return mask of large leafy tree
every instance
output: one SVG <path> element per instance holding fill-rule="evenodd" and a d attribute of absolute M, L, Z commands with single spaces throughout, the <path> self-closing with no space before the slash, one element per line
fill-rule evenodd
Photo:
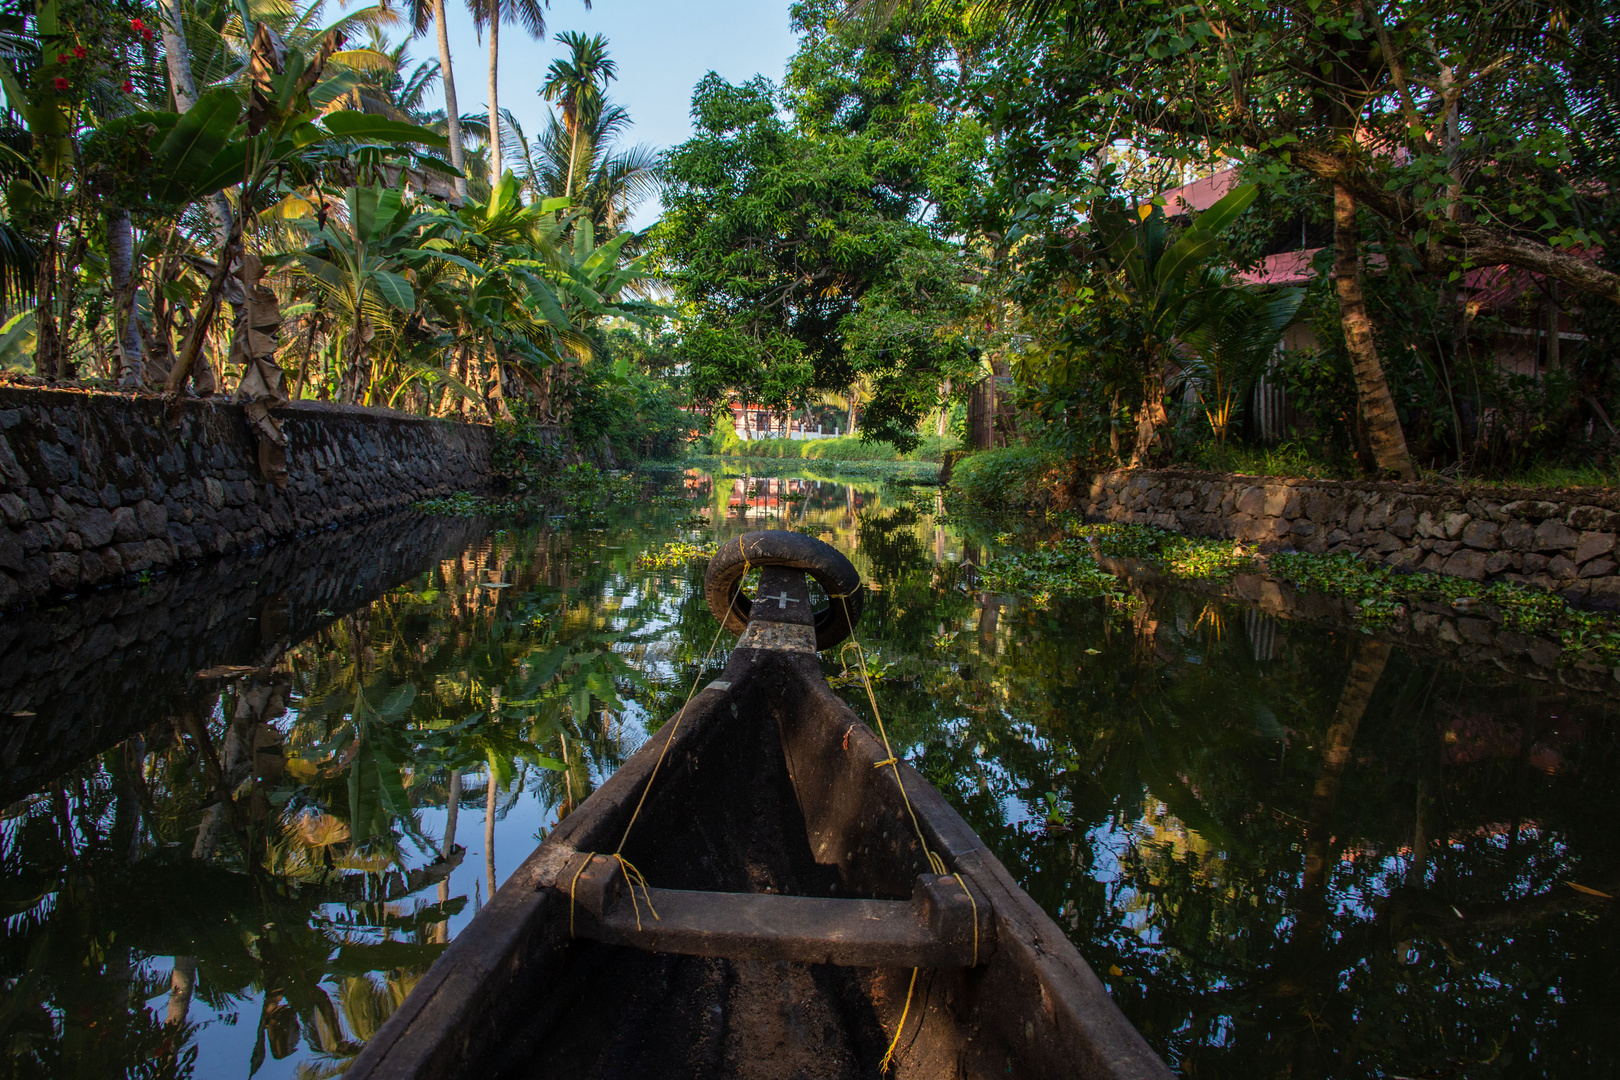
<path fill-rule="evenodd" d="M 971 366 L 965 323 L 980 275 L 979 258 L 965 243 L 959 216 L 972 191 L 986 148 L 976 123 L 948 106 L 953 57 L 944 38 L 898 21 L 872 41 L 853 40 L 827 28 L 829 6 L 803 3 L 794 9 L 804 40 L 785 91 L 760 78 L 735 86 L 712 74 L 699 83 L 692 102 L 696 136 L 670 152 L 666 161 L 665 218 L 656 236 L 666 273 L 692 314 L 687 342 L 695 397 L 710 401 L 735 393 L 778 409 L 801 405 L 821 391 L 844 391 L 859 381 L 870 395 L 863 433 L 906 447 L 916 444 L 916 423 L 937 404 L 940 381 Z"/>
<path fill-rule="evenodd" d="M 1620 299 L 1620 277 L 1592 254 L 1609 223 L 1620 144 L 1613 121 L 1616 83 L 1615 19 L 1598 3 L 1519 4 L 1402 2 L 1269 3 L 1235 0 L 1193 5 L 1092 5 L 1063 0 L 1001 0 L 984 8 L 998 19 L 990 77 L 980 86 L 1001 139 L 1002 164 L 995 225 L 1062 235 L 1126 158 L 1160 164 L 1159 187 L 1174 183 L 1181 168 L 1245 158 L 1279 185 L 1304 177 L 1334 228 L 1334 290 L 1343 344 L 1354 377 L 1369 446 L 1380 470 L 1409 476 L 1413 469 L 1395 403 L 1387 387 L 1362 271 L 1369 239 L 1441 282 L 1439 307 L 1452 316 L 1433 351 L 1443 365 L 1459 352 L 1467 335 L 1456 286 L 1469 268 L 1504 263 L 1557 283 L 1566 305 L 1585 318 Z"/>

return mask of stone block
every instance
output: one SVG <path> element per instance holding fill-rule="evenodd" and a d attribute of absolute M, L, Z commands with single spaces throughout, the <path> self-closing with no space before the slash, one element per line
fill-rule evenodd
<path fill-rule="evenodd" d="M 1450 556 L 1462 546 L 1459 540 L 1435 540 L 1424 546 L 1443 556 Z"/>
<path fill-rule="evenodd" d="M 1484 646 L 1494 645 L 1495 640 L 1495 626 L 1490 620 L 1478 618 L 1459 618 L 1456 624 L 1458 634 L 1464 642 Z"/>
<path fill-rule="evenodd" d="M 153 561 L 146 541 L 118 544 L 116 551 L 126 574 L 137 574 L 152 567 Z"/>
<path fill-rule="evenodd" d="M 1556 579 L 1561 580 L 1573 579 L 1577 576 L 1578 568 L 1576 564 L 1565 555 L 1557 555 L 1550 559 L 1547 568 L 1547 572 Z"/>
<path fill-rule="evenodd" d="M 1501 545 L 1501 526 L 1490 520 L 1475 519 L 1464 528 L 1461 535 L 1461 542 L 1471 548 L 1490 551 L 1499 549 Z"/>
<path fill-rule="evenodd" d="M 1423 511 L 1418 517 L 1415 528 L 1418 535 L 1425 538 L 1431 538 L 1444 537 L 1443 524 L 1429 511 Z"/>
<path fill-rule="evenodd" d="M 1549 560 L 1546 556 L 1533 553 L 1527 553 L 1522 556 L 1521 567 L 1524 573 L 1531 574 L 1545 571 Z"/>
<path fill-rule="evenodd" d="M 110 577 L 121 577 L 125 572 L 122 561 L 114 547 L 108 546 L 98 552 Z"/>
<path fill-rule="evenodd" d="M 51 517 L 62 522 L 70 529 L 74 528 L 77 520 L 77 512 L 74 506 L 66 501 L 60 494 L 51 497 L 50 503 L 51 509 Z"/>
<path fill-rule="evenodd" d="M 7 493 L 0 496 L 0 513 L 4 516 L 5 524 L 13 528 L 20 527 L 30 519 L 27 504 L 16 493 Z"/>
<path fill-rule="evenodd" d="M 1583 564 L 1600 556 L 1608 555 L 1616 549 L 1616 534 L 1609 532 L 1586 532 L 1581 535 L 1573 558 L 1576 563 Z"/>
<path fill-rule="evenodd" d="M 1389 557 L 1389 565 L 1398 570 L 1415 571 L 1421 563 L 1426 554 L 1420 547 L 1412 546 L 1396 552 Z"/>
<path fill-rule="evenodd" d="M 1423 572 L 1440 573 L 1446 562 L 1446 557 L 1430 552 L 1417 569 Z"/>
<path fill-rule="evenodd" d="M 109 543 L 113 538 L 115 526 L 112 514 L 104 509 L 97 507 L 79 511 L 77 530 L 82 538 L 86 547 L 99 548 Z"/>
<path fill-rule="evenodd" d="M 1460 540 L 1464 530 L 1472 520 L 1472 516 L 1464 512 L 1455 511 L 1445 514 L 1443 520 L 1443 530 L 1447 540 Z"/>
<path fill-rule="evenodd" d="M 134 507 L 122 506 L 112 512 L 111 516 L 114 524 L 113 540 L 119 543 L 125 543 L 137 541 L 142 538 L 142 531 L 136 511 Z"/>
<path fill-rule="evenodd" d="M 1577 506 L 1568 513 L 1566 520 L 1569 525 L 1577 530 L 1594 531 L 1620 532 L 1620 513 L 1593 506 Z"/>
<path fill-rule="evenodd" d="M 1555 552 L 1574 549 L 1580 541 L 1580 534 L 1559 521 L 1549 519 L 1541 522 L 1535 530 L 1534 549 L 1540 552 Z"/>
<path fill-rule="evenodd" d="M 217 510 L 224 507 L 226 499 L 224 488 L 220 481 L 212 477 L 203 477 L 205 499 L 209 506 Z"/>
<path fill-rule="evenodd" d="M 1388 504 L 1382 501 L 1376 501 L 1368 509 L 1365 526 L 1368 530 L 1382 530 L 1389 519 L 1390 513 L 1390 508 Z"/>
<path fill-rule="evenodd" d="M 135 508 L 141 532 L 145 537 L 163 537 L 167 535 L 167 512 L 163 506 L 150 500 L 142 500 Z"/>
<path fill-rule="evenodd" d="M 1404 539 L 1409 539 L 1413 537 L 1418 519 L 1416 514 L 1410 509 L 1403 509 L 1394 514 L 1386 526 L 1386 531 Z"/>
<path fill-rule="evenodd" d="M 0 530 L 0 568 L 14 572 L 22 572 L 27 553 L 14 532 L 10 529 Z"/>
<path fill-rule="evenodd" d="M 1308 538 L 1317 534 L 1319 529 L 1315 523 L 1307 519 L 1301 518 L 1293 522 L 1290 530 L 1293 535 L 1303 538 Z"/>
<path fill-rule="evenodd" d="M 1342 544 L 1350 540 L 1350 534 L 1342 528 L 1335 528 L 1328 533 L 1326 540 L 1329 544 L 1337 545 Z"/>
<path fill-rule="evenodd" d="M 1611 576 L 1593 579 L 1589 584 L 1588 602 L 1593 606 L 1609 610 L 1620 609 L 1620 577 Z"/>
<path fill-rule="evenodd" d="M 1464 549 L 1448 557 L 1441 571 L 1443 574 L 1475 581 L 1483 580 L 1486 573 L 1487 556 L 1482 552 L 1471 549 Z"/>
<path fill-rule="evenodd" d="M 62 590 L 71 590 L 79 584 L 82 565 L 77 553 L 57 551 L 47 554 L 46 559 L 50 585 L 54 588 Z"/>
<path fill-rule="evenodd" d="M 1580 566 L 1579 575 L 1582 579 L 1607 576 L 1613 574 L 1617 565 L 1614 559 L 1605 557 L 1592 560 Z"/>
<path fill-rule="evenodd" d="M 1536 637 L 1530 639 L 1527 651 L 1532 661 L 1539 666 L 1549 668 L 1556 667 L 1562 654 L 1562 647 L 1560 643 L 1544 638 Z"/>
<path fill-rule="evenodd" d="M 1405 545 L 1400 538 L 1386 532 L 1381 534 L 1373 549 L 1380 554 L 1385 554 L 1402 549 Z"/>
<path fill-rule="evenodd" d="M 1513 568 L 1513 555 L 1507 552 L 1495 551 L 1487 557 L 1485 567 L 1486 574 L 1490 576 L 1498 575 Z"/>
<path fill-rule="evenodd" d="M 87 550 L 80 553 L 80 578 L 83 583 L 89 585 L 94 585 L 107 576 L 106 566 L 104 561 L 98 552 L 93 550 Z"/>
<path fill-rule="evenodd" d="M 1521 500 L 1504 504 L 1501 511 L 1515 517 L 1538 521 L 1561 514 L 1563 509 L 1556 503 L 1537 500 Z"/>

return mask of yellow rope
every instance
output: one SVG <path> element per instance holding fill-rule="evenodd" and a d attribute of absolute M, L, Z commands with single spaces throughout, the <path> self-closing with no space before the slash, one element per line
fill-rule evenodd
<path fill-rule="evenodd" d="M 902 1035 L 912 999 L 919 969 L 913 968 L 905 1002 L 900 1020 L 893 1039 L 880 1063 L 880 1073 L 886 1073 L 893 1063 L 895 1053 Z"/>
<path fill-rule="evenodd" d="M 882 761 L 875 763 L 874 768 L 891 767 L 901 796 L 921 848 L 930 866 L 936 874 L 944 875 L 947 871 L 944 860 L 930 849 L 904 786 L 903 778 L 898 767 L 899 762 L 892 748 L 878 706 L 865 661 L 864 651 L 854 633 L 854 620 L 850 618 L 846 597 L 851 594 L 840 594 L 831 598 L 839 600 L 844 609 L 845 617 L 850 629 L 850 641 L 844 648 L 853 647 L 856 653 L 861 679 L 888 757 Z"/>
<path fill-rule="evenodd" d="M 586 858 L 577 870 L 570 883 L 570 906 L 569 911 L 570 935 L 571 939 L 575 937 L 575 893 L 578 879 L 589 864 L 596 857 L 594 853 L 586 853 Z"/>
<path fill-rule="evenodd" d="M 614 854 L 621 853 L 646 799 L 652 788 L 670 746 L 673 742 L 689 705 L 702 678 L 704 669 L 717 644 L 735 605 L 735 592 L 729 600 L 726 614 L 721 619 L 715 636 L 699 664 L 694 681 L 666 739 L 651 774 L 642 792 Z M 749 561 L 744 551 L 744 578 L 750 570 Z"/>
<path fill-rule="evenodd" d="M 621 855 L 616 853 L 614 857 L 618 860 L 626 878 L 628 890 L 636 918 L 638 932 L 642 929 L 639 907 L 635 895 L 635 886 L 639 881 L 643 892 L 643 898 L 647 904 L 652 915 L 656 919 L 660 918 L 651 902 L 650 893 L 645 877 L 637 868 Z"/>
<path fill-rule="evenodd" d="M 625 874 L 638 930 L 642 928 L 639 906 L 635 894 L 635 886 L 639 883 L 642 889 L 642 896 L 655 920 L 660 918 L 651 902 L 648 884 L 643 874 L 621 854 L 650 791 L 692 699 L 708 662 L 713 653 L 735 604 L 735 593 L 728 601 L 727 614 L 720 619 L 720 625 L 713 640 L 699 663 L 694 681 L 665 741 L 654 767 L 644 788 L 613 856 L 618 860 Z M 570 938 L 574 937 L 575 915 L 575 893 L 579 876 L 595 857 L 597 853 L 586 853 L 587 857 L 576 872 L 570 884 Z M 744 578 L 751 569 L 750 561 L 744 551 Z"/>

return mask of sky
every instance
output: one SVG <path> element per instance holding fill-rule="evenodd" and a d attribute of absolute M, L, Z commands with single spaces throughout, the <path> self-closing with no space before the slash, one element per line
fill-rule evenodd
<path fill-rule="evenodd" d="M 551 61 L 563 53 L 553 36 L 563 30 L 605 35 L 609 41 L 609 56 L 618 63 L 619 78 L 608 87 L 610 96 L 629 111 L 633 124 L 624 141 L 664 148 L 683 142 L 691 133 L 690 106 L 693 87 L 710 70 L 735 83 L 762 74 L 779 83 L 797 42 L 789 27 L 789 0 L 596 0 L 588 11 L 579 0 L 555 0 L 549 11 L 545 42 L 534 41 L 516 24 L 501 27 L 498 86 L 500 107 L 511 111 L 530 139 L 542 129 L 549 105 L 536 94 Z M 450 45 L 460 111 L 465 114 L 487 110 L 488 40 L 480 41 L 464 3 L 447 0 Z M 436 39 L 432 29 L 409 45 L 412 61 L 437 59 Z M 631 226 L 642 229 L 657 220 L 660 208 L 651 200 L 633 216 Z M 436 88 L 427 107 L 442 108 L 442 94 Z"/>

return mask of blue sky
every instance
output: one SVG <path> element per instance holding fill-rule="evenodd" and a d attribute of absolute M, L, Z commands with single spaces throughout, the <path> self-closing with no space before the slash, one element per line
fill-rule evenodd
<path fill-rule="evenodd" d="M 690 99 L 694 85 L 710 70 L 735 83 L 761 73 L 779 83 L 797 42 L 789 27 L 789 0 L 596 0 L 588 12 L 579 0 L 556 0 L 550 10 L 545 42 L 533 41 L 517 26 L 503 25 L 501 34 L 499 92 L 501 107 L 511 111 L 530 137 L 542 127 L 548 105 L 536 95 L 550 61 L 561 53 L 552 36 L 566 30 L 604 34 L 619 68 L 619 79 L 609 87 L 611 96 L 628 109 L 634 124 L 626 139 L 662 148 L 679 143 L 690 135 Z M 466 114 L 487 108 L 487 41 L 480 43 L 464 2 L 447 0 L 451 49 L 460 109 Z M 411 58 L 418 61 L 438 58 L 432 29 L 410 44 Z M 649 202 L 632 221 L 638 229 L 655 221 L 660 208 Z M 436 90 L 431 105 L 441 107 L 443 98 Z"/>

